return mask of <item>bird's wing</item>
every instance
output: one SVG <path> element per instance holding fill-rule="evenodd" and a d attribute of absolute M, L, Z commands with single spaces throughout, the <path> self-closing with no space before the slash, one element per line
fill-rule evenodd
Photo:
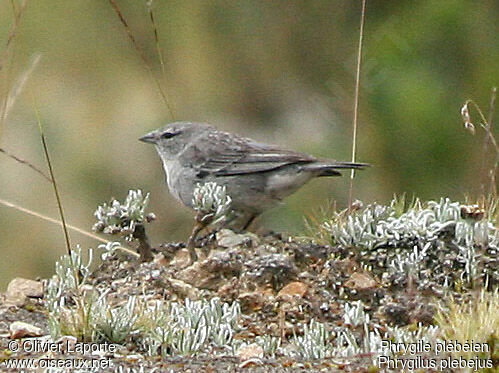
<path fill-rule="evenodd" d="M 208 175 L 221 176 L 225 176 L 240 175 L 270 171 L 291 164 L 303 164 L 317 161 L 316 158 L 306 154 L 278 148 L 276 146 L 259 143 L 249 139 L 233 135 L 225 132 L 218 131 L 215 133 L 210 133 L 184 150 L 184 159 L 197 159 L 193 166 L 201 177 Z"/>

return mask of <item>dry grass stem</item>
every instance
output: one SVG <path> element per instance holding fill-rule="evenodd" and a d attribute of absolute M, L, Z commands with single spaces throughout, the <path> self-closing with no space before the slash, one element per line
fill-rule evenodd
<path fill-rule="evenodd" d="M 488 343 L 493 349 L 494 343 L 494 335 L 499 327 L 499 317 L 497 311 L 499 304 L 499 294 L 497 291 L 491 292 L 482 291 L 472 300 L 465 302 L 450 299 L 449 308 L 438 312 L 436 316 L 436 320 L 441 330 L 443 337 L 447 340 L 455 340 L 461 343 L 465 343 L 471 341 L 482 343 Z M 462 356 L 468 359 L 472 358 L 475 353 L 471 352 L 455 352 L 451 354 L 456 357 Z M 494 352 L 493 350 L 481 357 L 489 359 Z"/>
<path fill-rule="evenodd" d="M 0 72 L 1 72 L 7 60 L 13 45 L 13 41 L 17 33 L 22 17 L 25 12 L 27 4 L 27 0 L 23 0 L 18 10 L 13 0 L 11 0 L 11 4 L 13 13 L 14 20 L 5 45 L 4 49 L 0 53 Z M 5 96 L 3 100 L 1 109 L 0 114 L 0 130 L 3 126 L 3 124 L 8 112 L 9 100 L 10 97 L 14 97 L 14 100 L 11 102 L 15 101 L 16 94 L 10 96 L 10 77 L 12 74 L 13 64 L 10 62 L 8 70 L 5 74 Z"/>
<path fill-rule="evenodd" d="M 13 9 L 14 17 L 14 22 L 9 33 L 4 49 L 0 55 L 0 72 L 4 65 L 12 45 L 12 43 L 17 33 L 22 17 L 25 13 L 27 4 L 27 0 L 23 0 L 18 10 L 12 0 L 11 3 Z"/>
<path fill-rule="evenodd" d="M 159 80 L 155 75 L 151 64 L 147 58 L 143 50 L 138 43 L 129 25 L 115 0 L 109 0 L 110 3 L 113 9 L 119 18 L 121 23 L 125 29 L 127 35 L 135 49 L 143 61 L 152 77 L 169 112 L 172 119 L 174 119 L 174 114 L 166 94 Z M 154 30 L 156 31 L 155 24 L 153 23 Z M 160 61 L 162 61 L 162 57 L 160 57 Z M 148 11 L 152 14 L 151 10 Z M 155 18 L 150 15 L 153 19 Z"/>
<path fill-rule="evenodd" d="M 12 109 L 16 100 L 22 91 L 27 81 L 34 70 L 37 66 L 40 60 L 41 56 L 39 53 L 33 59 L 28 68 L 19 78 L 14 86 L 7 95 L 4 102 L 4 106 L 2 112 L 0 123 L 3 124 L 7 118 L 11 109 Z"/>
<path fill-rule="evenodd" d="M 61 220 L 58 220 L 37 212 L 0 198 L 0 204 L 5 206 L 38 218 L 48 222 L 62 226 L 63 224 Z M 70 224 L 66 224 L 67 228 L 87 237 L 94 239 L 98 241 L 106 244 L 110 242 L 90 232 L 84 230 L 75 226 Z M 123 247 L 120 247 L 121 250 L 126 252 L 131 255 L 138 257 L 139 255 L 133 251 Z"/>
<path fill-rule="evenodd" d="M 12 159 L 21 164 L 25 165 L 29 167 L 38 173 L 50 182 L 52 182 L 51 178 L 48 176 L 42 171 L 37 167 L 28 161 L 25 160 L 17 156 L 2 148 L 0 148 L 0 153 L 4 154 L 8 157 Z"/>
<path fill-rule="evenodd" d="M 489 192 L 493 197 L 497 196 L 496 176 L 499 168 L 499 146 L 492 132 L 492 128 L 491 121 L 493 116 L 496 94 L 496 87 L 492 89 L 489 112 L 489 120 L 486 119 L 485 116 L 479 106 L 472 100 L 467 100 L 461 109 L 461 113 L 465 128 L 473 134 L 475 133 L 475 125 L 471 122 L 470 106 L 473 106 L 479 116 L 481 121 L 479 124 L 484 130 L 486 134 L 484 142 L 484 152 L 483 161 L 485 162 L 487 155 L 489 144 L 490 143 L 495 153 L 494 161 L 493 165 L 488 172 L 489 186 Z M 483 185 L 481 189 L 486 189 Z"/>
<path fill-rule="evenodd" d="M 8 201 L 0 198 L 0 204 L 15 209 L 19 211 L 41 219 L 51 223 L 56 224 L 62 226 L 62 222 L 59 220 L 50 217 L 35 211 L 31 210 Z M 109 241 L 82 229 L 69 224 L 66 224 L 68 228 L 83 235 L 97 240 L 103 243 L 108 243 Z"/>
<path fill-rule="evenodd" d="M 357 61 L 354 105 L 353 129 L 352 150 L 352 162 L 355 162 L 356 158 L 356 149 L 357 138 L 358 118 L 359 95 L 360 81 L 360 75 L 361 67 L 362 51 L 364 28 L 365 18 L 366 0 L 362 0 L 361 21 L 360 25 L 359 38 Z M 350 177 L 349 196 L 348 207 L 352 206 L 353 198 L 353 181 L 355 174 L 355 170 L 352 168 Z"/>
<path fill-rule="evenodd" d="M 161 67 L 163 78 L 165 78 L 165 66 L 161 48 L 160 46 L 159 37 L 156 24 L 152 5 L 153 1 L 152 0 L 147 2 L 148 11 L 154 35 L 155 41 L 156 49 Z"/>
<path fill-rule="evenodd" d="M 37 118 L 42 144 L 44 151 L 54 191 L 60 215 L 68 254 L 70 258 L 72 258 L 71 253 L 72 252 L 69 235 L 67 227 L 61 199 L 59 193 L 57 183 L 50 158 L 48 149 L 40 117 L 35 105 L 35 110 Z"/>

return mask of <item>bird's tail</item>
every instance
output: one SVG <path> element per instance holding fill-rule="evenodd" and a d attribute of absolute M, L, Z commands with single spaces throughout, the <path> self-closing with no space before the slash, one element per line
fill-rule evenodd
<path fill-rule="evenodd" d="M 304 168 L 309 171 L 314 171 L 318 172 L 317 177 L 328 176 L 341 176 L 341 173 L 337 170 L 346 169 L 363 169 L 370 166 L 369 164 L 365 163 L 341 162 L 333 161 L 321 161 L 305 165 Z"/>

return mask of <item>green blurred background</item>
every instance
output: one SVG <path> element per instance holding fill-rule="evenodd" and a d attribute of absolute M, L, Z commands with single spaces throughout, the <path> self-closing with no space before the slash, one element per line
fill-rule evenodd
<path fill-rule="evenodd" d="M 329 0 L 288 1 L 156 0 L 153 7 L 165 62 L 165 76 L 162 75 L 145 0 L 116 0 L 137 40 L 165 88 L 176 120 L 208 121 L 223 129 L 320 156 L 349 160 L 351 146 L 354 84 L 361 1 Z M 94 207 L 112 197 L 123 199 L 130 188 L 140 188 L 151 193 L 150 209 L 159 217 L 149 228 L 153 243 L 184 240 L 192 227 L 192 213 L 174 200 L 166 191 L 161 163 L 153 148 L 136 140 L 140 135 L 172 120 L 147 67 L 133 47 L 108 1 L 31 0 L 19 25 L 0 76 L 1 103 L 38 53 L 42 58 L 0 128 L 0 146 L 46 170 L 36 122 L 35 105 L 40 111 L 69 223 L 89 230 L 93 222 Z M 355 197 L 366 202 L 387 202 L 394 193 L 406 193 L 427 199 L 447 196 L 457 200 L 478 193 L 481 178 L 483 133 L 479 129 L 475 138 L 463 129 L 460 108 L 466 99 L 473 98 L 488 112 L 490 91 L 499 79 L 499 1 L 432 0 L 404 1 L 368 0 L 359 119 L 358 159 L 374 165 L 356 177 Z M 14 276 L 34 278 L 51 276 L 54 262 L 65 250 L 61 228 L 0 205 L 0 290 Z M 281 206 L 265 214 L 259 221 L 260 228 L 299 233 L 304 231 L 303 218 L 333 199 L 343 208 L 347 203 L 348 178 L 314 180 Z M 36 173 L 0 154 L 0 197 L 56 218 L 58 214 L 51 185 Z M 0 43 L 2 52 L 13 24 L 12 1 L 0 1 Z M 97 242 L 72 232 L 72 242 L 96 248 Z"/>

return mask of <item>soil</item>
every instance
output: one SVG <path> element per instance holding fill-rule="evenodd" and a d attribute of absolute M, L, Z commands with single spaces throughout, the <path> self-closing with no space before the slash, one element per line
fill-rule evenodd
<path fill-rule="evenodd" d="M 229 232 L 226 241 L 212 237 L 207 237 L 198 252 L 201 259 L 189 266 L 187 251 L 182 243 L 168 243 L 154 248 L 155 259 L 147 263 L 141 263 L 121 252 L 116 252 L 100 264 L 90 275 L 88 285 L 100 290 L 107 289 L 112 300 L 116 305 L 123 304 L 131 296 L 182 302 L 186 299 L 210 299 L 216 297 L 225 302 L 240 302 L 242 313 L 238 331 L 234 338 L 251 342 L 258 336 L 269 335 L 282 338 L 282 347 L 286 346 L 290 339 L 303 333 L 303 326 L 313 319 L 324 324 L 333 332 L 344 326 L 344 304 L 361 300 L 370 316 L 370 329 L 375 327 L 381 332 L 389 326 L 432 325 L 438 302 L 442 297 L 441 286 L 404 279 L 389 278 L 379 271 L 366 269 L 357 255 L 345 249 L 271 234 L 263 237 L 234 235 Z M 120 366 L 126 371 L 189 372 L 255 372 L 314 371 L 376 372 L 370 354 L 361 354 L 348 358 L 332 358 L 308 361 L 290 357 L 278 352 L 274 358 L 259 358 L 246 363 L 236 356 L 217 356 L 207 353 L 184 357 L 147 357 L 131 342 L 122 347 L 119 356 L 107 355 L 114 367 L 96 371 L 117 371 Z M 39 327 L 48 335 L 47 313 L 44 299 L 28 298 L 24 304 L 17 306 L 0 302 L 0 360 L 48 357 L 46 353 L 13 352 L 9 350 L 9 325 L 14 321 L 23 321 Z M 68 359 L 68 355 L 54 353 L 49 358 Z M 363 328 L 352 328 L 359 339 Z M 71 354 L 71 358 L 89 359 L 88 356 Z M 2 372 L 15 372 L 19 370 L 3 368 Z M 219 242 L 225 242 L 226 247 L 221 247 Z"/>

